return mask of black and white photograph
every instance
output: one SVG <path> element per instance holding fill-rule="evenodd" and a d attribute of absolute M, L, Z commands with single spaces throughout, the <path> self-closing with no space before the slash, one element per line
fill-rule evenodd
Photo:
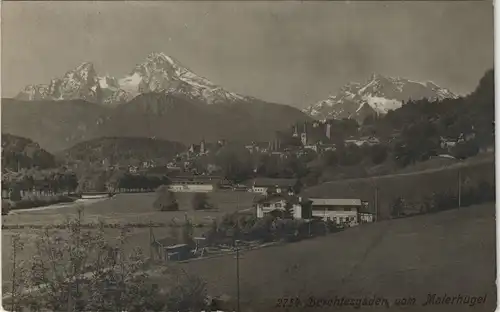
<path fill-rule="evenodd" d="M 1 256 L 2 309 L 13 312 L 181 312 L 226 311 L 236 312 L 297 311 L 494 311 L 497 306 L 497 272 L 495 138 L 494 2 L 481 1 L 1 1 Z"/>

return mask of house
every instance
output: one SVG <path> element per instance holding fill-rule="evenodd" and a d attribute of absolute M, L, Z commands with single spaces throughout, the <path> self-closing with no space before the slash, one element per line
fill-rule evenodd
<path fill-rule="evenodd" d="M 304 145 L 304 149 L 307 149 L 312 150 L 317 153 L 319 152 L 319 147 L 320 149 L 319 143 L 314 144 Z"/>
<path fill-rule="evenodd" d="M 291 193 L 276 193 L 268 195 L 258 198 L 255 202 L 256 214 L 257 218 L 262 218 L 269 214 L 278 217 L 286 217 L 287 209 L 291 215 L 288 217 L 292 217 L 295 219 L 300 219 L 304 218 L 303 213 L 306 210 L 302 208 L 310 203 L 310 200 L 302 197 L 299 197 L 290 192 Z"/>
<path fill-rule="evenodd" d="M 223 182 L 224 180 L 223 178 L 218 176 L 198 175 L 191 175 L 187 176 L 180 176 L 172 177 L 170 186 L 168 186 L 170 191 L 177 192 L 211 192 L 217 190 Z"/>
<path fill-rule="evenodd" d="M 350 145 L 348 144 L 353 144 L 359 146 L 361 146 L 366 145 L 371 146 L 375 145 L 380 144 L 380 140 L 378 138 L 371 136 L 369 137 L 362 137 L 358 139 L 354 139 L 352 138 L 345 140 L 345 144 Z"/>
<path fill-rule="evenodd" d="M 455 140 L 448 138 L 440 137 L 440 145 L 442 149 L 447 149 L 452 148 L 457 144 L 457 140 Z"/>
<path fill-rule="evenodd" d="M 320 218 L 324 220 L 330 220 L 335 222 L 340 225 L 355 226 L 361 223 L 373 222 L 373 215 L 367 212 L 366 213 L 367 204 L 358 199 L 342 199 L 320 198 L 310 198 L 311 204 L 312 217 Z"/>
<path fill-rule="evenodd" d="M 268 190 L 274 193 L 287 193 L 290 191 L 296 192 L 295 191 L 298 186 L 298 179 L 286 179 L 264 178 L 257 178 L 251 181 L 251 185 L 249 191 L 251 192 L 260 193 L 264 195 L 268 194 Z"/>

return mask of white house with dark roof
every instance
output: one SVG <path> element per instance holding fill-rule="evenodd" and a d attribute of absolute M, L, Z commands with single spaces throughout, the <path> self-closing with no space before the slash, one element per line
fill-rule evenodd
<path fill-rule="evenodd" d="M 257 218 L 262 218 L 268 214 L 280 217 L 285 217 L 285 212 L 289 208 L 291 216 L 295 219 L 303 219 L 303 207 L 310 204 L 310 200 L 303 197 L 296 196 L 291 193 L 276 193 L 269 195 L 263 196 L 255 200 L 256 214 Z"/>
<path fill-rule="evenodd" d="M 312 217 L 320 218 L 324 220 L 330 220 L 335 222 L 338 224 L 344 224 L 350 226 L 355 226 L 361 223 L 373 222 L 373 214 L 366 212 L 366 204 L 360 199 L 343 199 L 321 198 L 310 198 L 311 202 Z"/>

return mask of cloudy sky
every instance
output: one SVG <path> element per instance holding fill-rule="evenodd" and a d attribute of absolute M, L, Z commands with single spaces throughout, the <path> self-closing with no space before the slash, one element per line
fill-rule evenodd
<path fill-rule="evenodd" d="M 407 2 L 253 2 L 111 2 L 2 2 L 2 97 L 13 97 L 27 84 L 46 83 L 85 61 L 92 61 L 99 73 L 120 76 L 128 73 L 151 52 L 164 52 L 172 56 L 192 70 L 229 90 L 271 101 L 303 107 L 325 98 L 349 81 L 366 81 L 372 72 L 423 81 L 430 80 L 457 93 L 467 93 L 473 90 L 483 73 L 493 65 L 493 7 L 491 1 Z"/>

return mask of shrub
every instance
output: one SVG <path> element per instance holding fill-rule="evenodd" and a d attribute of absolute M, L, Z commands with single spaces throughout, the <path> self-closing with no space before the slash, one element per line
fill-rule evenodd
<path fill-rule="evenodd" d="M 12 202 L 8 200 L 2 200 L 1 207 L 2 211 L 2 215 L 7 215 L 10 211 L 12 206 Z"/>
<path fill-rule="evenodd" d="M 200 210 L 211 209 L 212 207 L 212 205 L 208 202 L 208 198 L 207 194 L 203 193 L 195 193 L 192 199 L 192 206 L 193 210 Z"/>
<path fill-rule="evenodd" d="M 405 204 L 404 199 L 401 197 L 397 197 L 394 201 L 392 205 L 391 212 L 391 216 L 394 218 L 400 217 L 403 213 L 404 212 Z"/>
<path fill-rule="evenodd" d="M 179 210 L 179 207 L 175 197 L 174 193 L 169 190 L 167 186 L 161 185 L 156 191 L 156 195 L 157 197 L 153 204 L 154 208 L 161 211 L 175 211 Z"/>

